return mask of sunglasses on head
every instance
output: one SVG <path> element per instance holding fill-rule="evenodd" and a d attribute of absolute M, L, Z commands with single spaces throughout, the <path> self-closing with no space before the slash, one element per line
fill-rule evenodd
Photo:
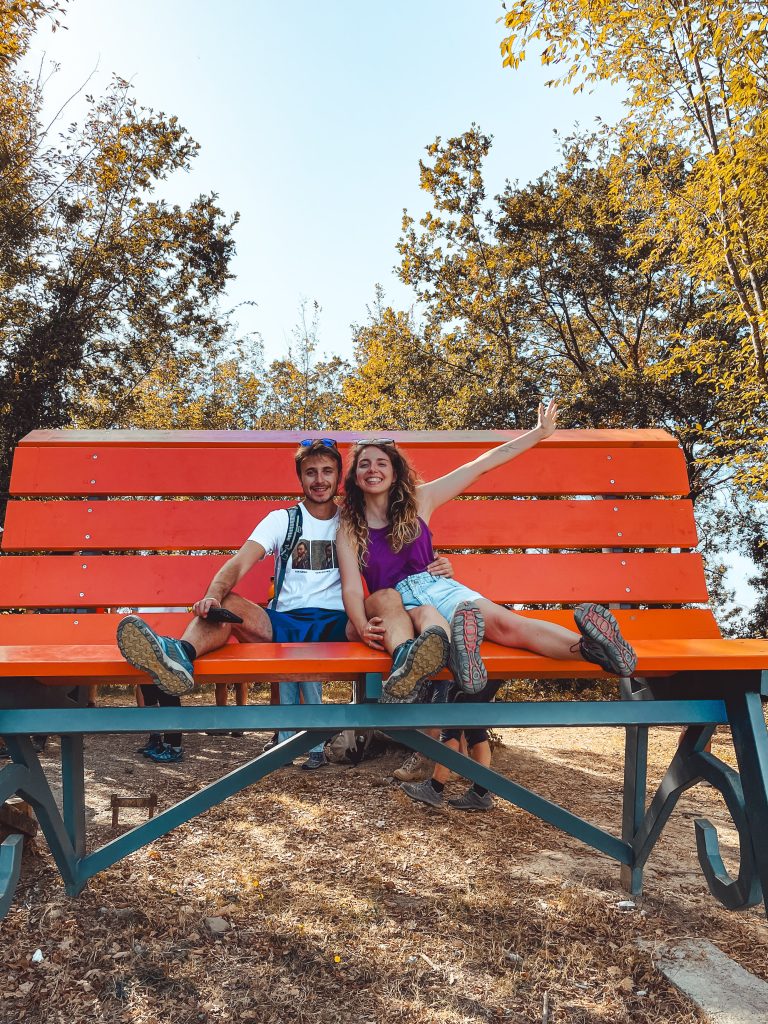
<path fill-rule="evenodd" d="M 300 442 L 300 447 L 311 447 L 314 443 L 319 443 L 326 447 L 331 448 L 336 447 L 336 440 L 329 438 L 307 438 Z"/>
<path fill-rule="evenodd" d="M 386 445 L 395 445 L 396 443 L 395 439 L 389 438 L 376 438 L 372 439 L 360 439 L 355 441 L 356 446 L 362 446 L 371 445 L 375 446 Z"/>

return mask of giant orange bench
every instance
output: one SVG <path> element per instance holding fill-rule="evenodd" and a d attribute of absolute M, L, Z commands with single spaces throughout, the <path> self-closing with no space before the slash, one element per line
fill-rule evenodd
<path fill-rule="evenodd" d="M 202 594 L 215 571 L 268 511 L 294 501 L 298 488 L 291 454 L 303 434 L 283 432 L 89 431 L 34 431 L 20 442 L 15 454 L 0 562 L 0 676 L 0 727 L 13 759 L 0 773 L 0 802 L 17 791 L 33 805 L 69 893 L 77 894 L 92 875 L 233 794 L 343 728 L 378 728 L 610 856 L 621 865 L 621 881 L 633 894 L 640 891 L 644 866 L 681 792 L 704 780 L 721 791 L 739 832 L 741 858 L 737 877 L 726 872 L 715 829 L 704 818 L 695 822 L 695 836 L 701 867 L 713 896 L 734 910 L 756 904 L 768 894 L 768 741 L 761 700 L 768 692 L 768 641 L 722 639 L 708 600 L 683 454 L 675 438 L 660 430 L 559 431 L 537 447 L 479 480 L 467 495 L 439 509 L 432 522 L 436 547 L 451 553 L 457 577 L 495 601 L 527 607 L 523 612 L 572 625 L 571 606 L 588 599 L 610 604 L 638 655 L 637 678 L 616 681 L 616 700 L 497 703 L 486 705 L 396 705 L 376 703 L 388 658 L 360 644 L 231 644 L 196 661 L 196 678 L 202 683 L 299 679 L 355 680 L 356 701 L 349 704 L 310 706 L 135 708 L 126 689 L 126 707 L 85 708 L 85 687 L 93 682 L 133 685 L 143 677 L 122 659 L 115 644 L 116 613 L 92 614 L 102 608 L 190 606 Z M 230 729 L 299 729 L 297 735 L 97 850 L 86 850 L 83 744 L 85 734 Z M 419 732 L 429 725 L 470 727 L 617 726 L 626 730 L 622 835 L 615 836 Z M 516 433 L 494 432 L 394 432 L 424 478 L 434 478 Z M 550 659 L 488 643 L 482 648 L 491 678 L 585 679 L 606 677 L 596 665 Z M 650 801 L 645 793 L 648 728 L 673 723 L 688 727 L 662 783 Z M 30 740 L 37 733 L 60 734 L 64 812 L 59 811 Z M 20 875 L 20 836 L 0 845 L 0 915 L 7 911 Z M 740 772 L 736 772 L 705 750 L 716 725 L 730 724 Z M 243 580 L 238 592 L 264 602 L 272 566 L 262 563 Z M 160 631 L 179 636 L 189 613 L 147 614 L 146 619 Z M 355 436 L 334 432 L 342 452 Z"/>

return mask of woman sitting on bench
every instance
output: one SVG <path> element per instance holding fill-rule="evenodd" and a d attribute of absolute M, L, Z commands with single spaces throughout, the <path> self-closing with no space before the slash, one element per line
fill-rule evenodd
<path fill-rule="evenodd" d="M 358 441 L 353 448 L 345 482 L 345 498 L 336 542 L 345 609 L 358 634 L 368 642 L 361 572 L 371 593 L 394 589 L 401 597 L 415 630 L 416 638 L 390 631 L 383 641 L 393 660 L 392 672 L 384 685 L 384 700 L 418 701 L 424 683 L 447 664 L 458 686 L 467 693 L 479 693 L 486 685 L 487 673 L 479 651 L 483 637 L 505 646 L 523 648 L 551 658 L 588 660 L 617 676 L 631 676 L 637 662 L 634 651 L 621 635 L 618 624 L 610 612 L 596 603 L 581 604 L 573 611 L 578 633 L 553 623 L 524 617 L 487 599 L 453 579 L 437 578 L 424 570 L 434 558 L 429 521 L 434 510 L 464 492 L 478 477 L 510 461 L 553 433 L 558 413 L 555 400 L 539 405 L 537 428 L 486 452 L 445 475 L 427 483 L 419 483 L 411 465 L 391 438 Z"/>

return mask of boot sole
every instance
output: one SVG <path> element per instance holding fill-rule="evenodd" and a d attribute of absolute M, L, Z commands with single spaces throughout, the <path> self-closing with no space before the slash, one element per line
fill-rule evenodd
<path fill-rule="evenodd" d="M 480 648 L 484 635 L 484 619 L 479 609 L 472 602 L 461 602 L 455 610 L 451 620 L 451 640 L 449 666 L 457 685 L 465 692 L 475 694 L 481 691 L 488 682 L 487 671 L 480 654 Z"/>
<path fill-rule="evenodd" d="M 133 666 L 146 673 L 159 688 L 170 695 L 181 696 L 190 692 L 194 687 L 194 680 L 186 669 L 174 662 L 166 655 L 150 628 L 137 616 L 129 616 L 119 623 L 117 631 L 117 644 L 124 658 Z"/>
<path fill-rule="evenodd" d="M 409 697 L 423 685 L 431 676 L 440 671 L 446 666 L 449 652 L 448 638 L 440 627 L 433 626 L 424 631 L 416 640 L 410 650 L 402 667 L 390 676 L 383 685 L 383 695 L 397 701 L 408 701 Z"/>
<path fill-rule="evenodd" d="M 617 621 L 608 609 L 596 604 L 578 605 L 574 610 L 574 618 L 579 631 L 589 640 L 599 646 L 610 666 L 610 671 L 620 677 L 629 677 L 634 673 L 637 661 L 636 655 L 632 647 L 623 638 Z"/>

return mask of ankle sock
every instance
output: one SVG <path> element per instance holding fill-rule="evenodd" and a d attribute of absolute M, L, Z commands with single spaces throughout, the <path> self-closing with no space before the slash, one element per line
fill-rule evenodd
<path fill-rule="evenodd" d="M 488 793 L 487 789 L 475 783 L 472 787 L 478 796 L 482 797 Z"/>
<path fill-rule="evenodd" d="M 184 640 L 180 640 L 179 642 L 184 651 L 192 662 L 196 661 L 197 655 L 195 647 L 189 642 Z"/>
<path fill-rule="evenodd" d="M 444 789 L 445 784 L 437 781 L 431 778 L 430 782 L 433 789 L 438 793 L 442 793 Z"/>

